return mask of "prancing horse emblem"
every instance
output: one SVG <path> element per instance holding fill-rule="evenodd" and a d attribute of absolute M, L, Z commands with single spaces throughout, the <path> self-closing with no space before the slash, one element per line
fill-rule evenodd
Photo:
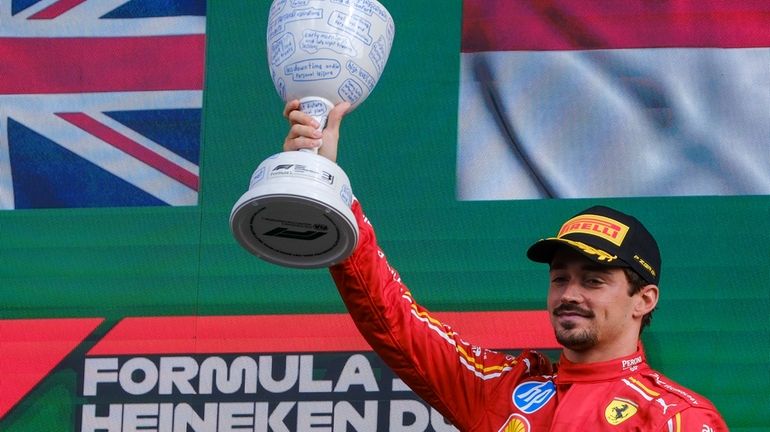
<path fill-rule="evenodd" d="M 613 425 L 617 425 L 627 420 L 636 414 L 638 409 L 637 405 L 632 401 L 620 398 L 614 398 L 608 405 L 605 410 L 605 417 L 608 422 Z"/>

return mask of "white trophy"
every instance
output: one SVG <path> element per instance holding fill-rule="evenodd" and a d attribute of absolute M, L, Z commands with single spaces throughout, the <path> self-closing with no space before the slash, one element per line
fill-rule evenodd
<path fill-rule="evenodd" d="M 270 72 L 276 89 L 284 102 L 299 98 L 302 111 L 314 116 L 321 125 L 325 125 L 328 112 L 341 101 L 351 102 L 350 112 L 366 99 L 377 83 L 387 62 L 396 29 L 390 14 L 377 0 L 274 0 L 270 9 L 267 33 L 267 49 Z M 303 268 L 327 267 L 341 261 L 351 254 L 358 242 L 358 228 L 351 207 L 353 195 L 348 177 L 338 165 L 312 151 L 304 150 L 278 153 L 263 161 L 253 173 L 248 190 L 235 204 L 230 215 L 230 227 L 239 244 L 251 253 L 269 262 L 288 267 Z"/>

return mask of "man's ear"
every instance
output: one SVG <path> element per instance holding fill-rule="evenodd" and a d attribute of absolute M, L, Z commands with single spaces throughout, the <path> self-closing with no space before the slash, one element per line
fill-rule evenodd
<path fill-rule="evenodd" d="M 635 304 L 634 313 L 634 317 L 641 317 L 652 311 L 656 307 L 659 296 L 659 289 L 657 285 L 650 284 L 641 288 L 641 290 L 637 293 L 639 301 Z"/>

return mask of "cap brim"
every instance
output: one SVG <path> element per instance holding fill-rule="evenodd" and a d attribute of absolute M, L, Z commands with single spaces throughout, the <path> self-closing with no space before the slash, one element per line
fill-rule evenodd
<path fill-rule="evenodd" d="M 557 248 L 566 243 L 564 243 L 555 238 L 548 238 L 546 239 L 541 239 L 529 247 L 526 254 L 531 261 L 543 263 L 550 263 Z"/>
<path fill-rule="evenodd" d="M 533 261 L 543 263 L 551 263 L 554 255 L 558 249 L 565 246 L 578 252 L 592 261 L 602 264 L 624 267 L 630 266 L 613 254 L 578 241 L 552 237 L 540 240 L 532 245 L 527 251 L 527 257 Z"/>

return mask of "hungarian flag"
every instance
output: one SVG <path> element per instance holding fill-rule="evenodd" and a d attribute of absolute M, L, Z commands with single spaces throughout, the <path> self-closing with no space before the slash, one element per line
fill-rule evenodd
<path fill-rule="evenodd" d="M 466 200 L 597 197 L 770 194 L 770 2 L 763 0 L 632 0 L 616 2 L 589 0 L 464 0 L 458 142 L 458 198 Z"/>
<path fill-rule="evenodd" d="M 198 201 L 200 141 L 205 41 L 205 0 L 12 0 L 0 2 L 0 181 L 0 209 L 133 206 L 196 205 Z"/>

